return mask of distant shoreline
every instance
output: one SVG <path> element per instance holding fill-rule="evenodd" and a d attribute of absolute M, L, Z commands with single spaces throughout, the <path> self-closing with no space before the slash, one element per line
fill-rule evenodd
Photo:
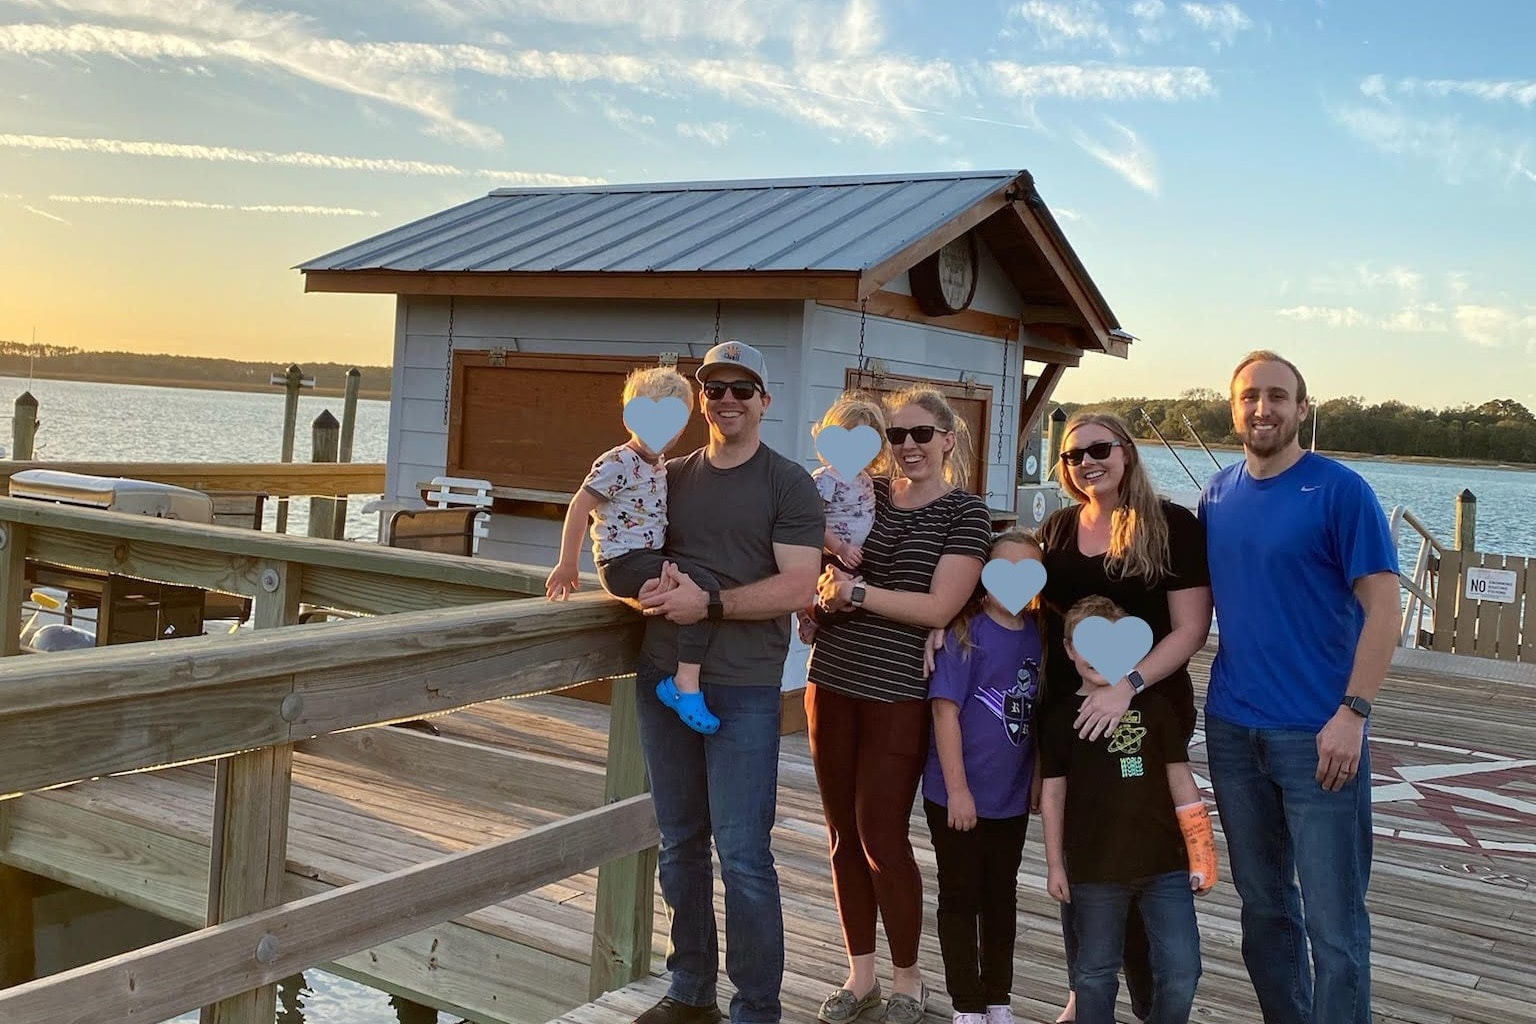
<path fill-rule="evenodd" d="M 1359 461 L 1455 466 L 1466 466 L 1470 468 L 1495 469 L 1525 472 L 1536 472 L 1536 464 L 1503 462 L 1495 460 L 1484 460 L 1414 455 L 1383 455 L 1370 453 L 1342 452 L 1323 449 L 1318 452 L 1329 457 Z M 1199 445 L 1186 442 L 1168 442 L 1170 446 L 1181 451 L 1192 451 L 1203 454 Z M 1211 443 L 1206 444 L 1213 451 L 1232 452 L 1242 452 L 1242 446 Z M 1156 443 L 1156 438 L 1139 440 Z"/>
<path fill-rule="evenodd" d="M 66 374 L 36 371 L 31 378 L 57 381 L 179 388 L 177 389 L 255 393 L 282 394 L 282 386 L 250 382 L 199 380 L 184 380 L 127 376 Z M 317 386 L 300 390 L 301 395 L 320 397 L 344 397 L 344 388 Z M 388 401 L 391 395 L 388 391 L 360 389 L 359 399 Z M 25 377 L 15 376 L 11 378 L 25 381 Z"/>

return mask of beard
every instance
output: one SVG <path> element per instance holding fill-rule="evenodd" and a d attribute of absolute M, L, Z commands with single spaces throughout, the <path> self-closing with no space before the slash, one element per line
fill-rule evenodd
<path fill-rule="evenodd" d="M 1268 456 L 1286 449 L 1298 436 L 1302 420 L 1298 417 L 1292 420 L 1277 423 L 1273 432 L 1267 435 L 1257 435 L 1251 423 L 1244 432 L 1243 441 L 1245 448 L 1257 455 Z"/>

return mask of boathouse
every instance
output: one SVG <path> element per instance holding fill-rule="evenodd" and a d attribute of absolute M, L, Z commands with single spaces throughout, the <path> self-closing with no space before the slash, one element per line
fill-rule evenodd
<path fill-rule="evenodd" d="M 742 339 L 765 352 L 773 403 L 763 424 L 764 442 L 810 469 L 818 465 L 810 429 L 845 387 L 890 391 L 923 380 L 943 389 L 969 424 L 976 445 L 971 488 L 985 497 L 997 523 L 1038 523 L 1055 506 L 1041 489 L 1040 422 L 1061 375 L 1089 355 L 1127 356 L 1129 340 L 1025 170 L 931 174 L 500 190 L 302 264 L 307 291 L 395 294 L 397 306 L 385 502 L 409 508 L 438 475 L 485 479 L 496 502 L 481 556 L 535 565 L 554 565 L 564 510 L 594 457 L 623 438 L 619 386 L 630 368 L 665 361 L 689 375 L 710 346 L 722 339 Z M 704 441 L 705 422 L 695 415 L 678 448 L 685 451 Z M 791 656 L 785 685 L 803 685 L 803 657 Z"/>

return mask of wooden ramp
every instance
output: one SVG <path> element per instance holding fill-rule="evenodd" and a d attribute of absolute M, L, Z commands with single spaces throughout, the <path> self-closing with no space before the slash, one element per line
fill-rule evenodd
<path fill-rule="evenodd" d="M 1378 840 L 1372 889 L 1376 1019 L 1431 1024 L 1494 1024 L 1530 1020 L 1536 1000 L 1536 676 L 1528 668 L 1411 652 L 1389 680 L 1372 728 Z M 441 738 L 395 729 L 362 730 L 301 745 L 295 758 L 287 879 L 291 899 L 510 835 L 601 802 L 608 719 L 604 706 L 552 696 L 484 704 L 434 720 Z M 337 969 L 357 979 L 484 1022 L 625 1024 L 666 991 L 659 976 L 586 1004 L 596 873 L 587 872 L 343 962 Z M 12 800 L 0 860 L 195 925 L 203 913 L 213 770 L 204 764 L 86 783 Z M 843 979 L 844 965 L 826 861 L 826 838 L 805 736 L 785 737 L 775 847 L 784 890 L 788 947 L 784 1020 L 810 1023 L 821 998 Z M 1021 1020 L 1054 1020 L 1065 985 L 1055 904 L 1044 892 L 1039 826 L 1032 825 L 1019 887 L 1020 919 L 1014 1006 Z M 1197 1000 L 1198 1021 L 1259 1022 L 1240 956 L 1237 899 L 1228 880 L 1200 904 L 1205 973 Z M 934 992 L 929 1019 L 948 1020 L 934 921 L 933 856 L 919 808 L 911 832 L 929 882 L 923 963 Z M 657 896 L 654 972 L 664 968 L 666 915 Z M 510 793 L 495 770 L 499 757 L 515 758 L 522 789 Z M 556 966 L 534 964 L 530 950 L 557 953 Z M 1209 665 L 1204 655 L 1195 664 L 1198 688 Z M 721 1006 L 728 1005 L 729 985 L 722 976 Z M 1203 770 L 1199 737 L 1192 755 Z"/>

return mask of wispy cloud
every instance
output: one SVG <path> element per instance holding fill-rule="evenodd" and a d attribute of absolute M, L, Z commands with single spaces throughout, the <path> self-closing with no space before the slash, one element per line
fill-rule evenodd
<path fill-rule="evenodd" d="M 549 185 L 586 185 L 603 183 L 600 178 L 531 172 L 465 168 L 447 164 L 380 158 L 353 157 L 300 151 L 285 152 L 153 141 L 8 134 L 0 134 L 0 148 L 6 148 L 160 158 L 225 163 L 236 163 L 451 178 L 486 178 L 508 185 L 530 186 Z"/>
<path fill-rule="evenodd" d="M 24 204 L 22 208 L 26 211 L 48 220 L 69 226 L 70 222 L 64 218 L 44 210 L 39 209 L 33 206 Z"/>
<path fill-rule="evenodd" d="M 1390 93 L 1403 96 L 1464 97 L 1491 103 L 1514 103 L 1526 108 L 1536 107 L 1536 79 L 1474 79 L 1468 80 L 1403 78 L 1390 83 L 1380 74 L 1369 77 L 1362 82 L 1362 90 L 1368 95 L 1380 97 Z"/>
<path fill-rule="evenodd" d="M 1119 138 L 1118 143 L 1105 143 L 1094 140 L 1079 132 L 1076 143 L 1093 157 L 1114 171 L 1136 188 L 1156 197 L 1160 189 L 1155 156 L 1132 129 L 1111 119 L 1105 120 Z"/>
<path fill-rule="evenodd" d="M 1071 64 L 1028 65 L 999 61 L 989 65 L 994 88 L 1004 95 L 1027 99 L 1054 98 L 1095 101 L 1149 100 L 1170 102 L 1208 97 L 1216 91 L 1209 74 L 1202 68 L 1190 66 L 1165 67 L 1098 64 L 1077 65 Z"/>
<path fill-rule="evenodd" d="M 1170 37 L 1172 32 L 1167 20 L 1167 6 L 1164 0 L 1136 0 L 1128 9 L 1132 17 L 1137 23 L 1137 34 L 1143 42 L 1153 44 L 1161 42 Z"/>
<path fill-rule="evenodd" d="M 711 146 L 719 147 L 726 144 L 733 133 L 733 128 L 728 122 L 718 121 L 707 123 L 680 123 L 676 125 L 676 132 L 683 137 L 699 141 Z"/>
<path fill-rule="evenodd" d="M 82 195 L 57 194 L 48 196 L 50 201 L 77 204 L 102 205 L 189 210 L 221 211 L 268 214 L 282 214 L 339 217 L 379 217 L 378 211 L 331 206 L 283 204 L 257 204 L 241 205 L 178 199 L 126 196 Z"/>
<path fill-rule="evenodd" d="M 1417 159 L 1437 168 L 1449 182 L 1456 184 L 1475 179 L 1493 178 L 1506 182 L 1521 178 L 1526 167 L 1522 159 L 1531 142 L 1526 137 L 1445 117 L 1432 118 L 1414 115 L 1394 106 L 1357 104 L 1340 107 L 1333 111 L 1334 120 L 1357 139 L 1384 153 Z M 1536 180 L 1534 176 L 1524 175 L 1529 180 Z"/>
<path fill-rule="evenodd" d="M 1521 309 L 1513 307 L 1465 304 L 1457 306 L 1454 313 L 1456 324 L 1463 336 L 1477 345 L 1485 347 L 1499 347 L 1509 343 L 1529 347 L 1536 342 L 1536 308 L 1528 307 Z"/>
<path fill-rule="evenodd" d="M 1125 49 L 1114 33 L 1101 5 L 1095 0 L 1024 0 L 1010 9 L 1010 16 L 1033 27 L 1040 43 L 1048 47 L 1060 47 L 1072 45 L 1094 45 L 1103 47 L 1114 53 L 1121 53 Z"/>
<path fill-rule="evenodd" d="M 1181 5 L 1181 11 L 1199 30 L 1212 37 L 1213 44 L 1219 48 L 1224 45 L 1231 45 L 1240 33 L 1253 27 L 1253 22 L 1237 4 L 1229 2 L 1208 4 L 1188 2 Z"/>
<path fill-rule="evenodd" d="M 1340 307 L 1302 305 L 1275 310 L 1276 315 L 1288 319 L 1304 322 L 1320 323 L 1332 327 L 1351 327 L 1362 326 L 1370 323 L 1370 319 L 1366 314 L 1352 306 Z"/>

